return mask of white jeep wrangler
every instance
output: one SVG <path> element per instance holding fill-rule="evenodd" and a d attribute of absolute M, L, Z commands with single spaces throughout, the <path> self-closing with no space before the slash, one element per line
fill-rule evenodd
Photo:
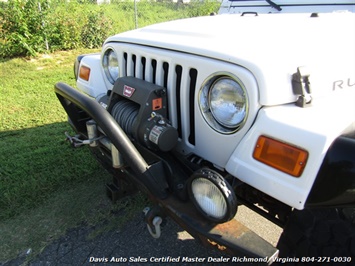
<path fill-rule="evenodd" d="M 56 83 L 55 92 L 69 117 L 69 122 L 78 135 L 67 137 L 75 147 L 88 144 L 94 155 L 114 176 L 113 184 L 107 184 L 108 194 L 113 201 L 137 188 L 147 193 L 155 206 L 144 211 L 149 230 L 154 237 L 159 237 L 161 219 L 168 215 L 201 242 L 231 254 L 249 257 L 254 261 L 272 264 L 277 256 L 299 258 L 299 262 L 354 263 L 355 254 L 355 7 L 353 0 L 339 2 L 322 0 L 258 1 L 234 1 L 224 0 L 218 15 L 179 20 L 150 26 L 109 37 L 105 42 L 100 54 L 80 55 L 74 64 L 78 90 L 63 83 Z M 285 229 L 278 245 L 274 247 L 234 219 L 240 204 L 244 204 Z"/>

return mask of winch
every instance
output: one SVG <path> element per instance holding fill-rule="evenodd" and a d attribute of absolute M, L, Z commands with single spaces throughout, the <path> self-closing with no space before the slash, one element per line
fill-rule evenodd
<path fill-rule="evenodd" d="M 158 150 L 166 152 L 174 148 L 178 139 L 178 133 L 167 118 L 167 100 L 165 88 L 133 77 L 125 77 L 117 79 L 109 97 L 103 97 L 98 101 L 102 104 L 107 104 L 107 109 L 129 137 L 133 138 L 152 150 Z"/>

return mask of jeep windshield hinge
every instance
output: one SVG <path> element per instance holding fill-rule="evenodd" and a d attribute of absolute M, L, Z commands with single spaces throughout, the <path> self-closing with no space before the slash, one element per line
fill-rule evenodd
<path fill-rule="evenodd" d="M 279 11 L 283 10 L 282 9 L 280 6 L 280 5 L 277 4 L 270 0 L 265 0 L 269 5 Z"/>
<path fill-rule="evenodd" d="M 310 73 L 306 67 L 297 67 L 297 72 L 293 74 L 292 79 L 292 83 L 293 93 L 299 96 L 296 102 L 296 105 L 300 107 L 306 107 L 310 105 L 312 100 L 311 93 L 311 86 L 309 76 L 310 78 Z"/>

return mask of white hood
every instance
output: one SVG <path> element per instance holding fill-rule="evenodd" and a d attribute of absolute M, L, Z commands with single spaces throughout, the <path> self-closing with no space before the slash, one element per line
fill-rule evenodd
<path fill-rule="evenodd" d="M 260 96 L 260 105 L 274 105 L 292 102 L 296 100 L 291 84 L 292 74 L 296 73 L 298 67 L 305 66 L 309 71 L 313 99 L 326 95 L 334 90 L 355 89 L 355 13 L 323 13 L 311 18 L 311 14 L 282 14 L 248 15 L 244 16 L 236 15 L 222 15 L 180 20 L 159 24 L 120 34 L 111 37 L 105 42 L 127 42 L 184 52 L 234 63 L 250 70 L 254 75 L 258 83 Z"/>

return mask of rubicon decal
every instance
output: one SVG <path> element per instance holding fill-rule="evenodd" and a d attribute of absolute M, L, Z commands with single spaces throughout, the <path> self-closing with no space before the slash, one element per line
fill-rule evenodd
<path fill-rule="evenodd" d="M 134 94 L 135 90 L 135 88 L 125 85 L 124 84 L 123 95 L 129 98 Z"/>
<path fill-rule="evenodd" d="M 348 79 L 334 81 L 333 84 L 333 91 L 335 90 L 348 88 L 353 87 L 355 87 L 355 79 L 348 78 Z"/>

